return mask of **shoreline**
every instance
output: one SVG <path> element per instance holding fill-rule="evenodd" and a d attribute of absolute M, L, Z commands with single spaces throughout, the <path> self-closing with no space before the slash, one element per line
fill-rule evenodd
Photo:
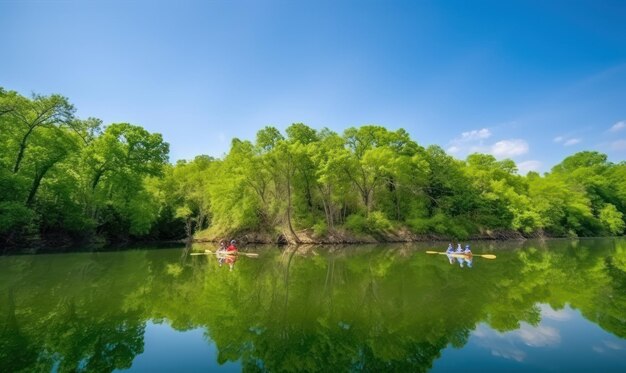
<path fill-rule="evenodd" d="M 473 237 L 469 239 L 460 241 L 431 237 L 422 237 L 418 240 L 404 241 L 380 241 L 312 242 L 302 242 L 298 244 L 239 240 L 240 246 L 272 245 L 282 247 L 308 247 L 312 246 L 341 247 L 347 248 L 359 245 L 412 244 L 430 244 L 441 247 L 443 251 L 449 242 L 456 242 L 470 243 L 476 246 L 480 243 L 491 246 L 495 243 L 506 244 L 522 245 L 529 241 L 543 241 L 562 240 L 581 241 L 599 239 L 613 239 L 626 237 L 621 236 L 561 237 L 552 236 L 534 237 L 527 237 L 523 239 L 509 239 L 485 237 Z M 145 249 L 148 245 L 150 250 L 156 250 L 182 247 L 195 244 L 215 244 L 220 241 L 205 239 L 149 241 L 140 241 L 109 245 L 44 246 L 16 248 L 3 251 L 0 256 L 57 254 L 111 252 L 137 250 Z"/>

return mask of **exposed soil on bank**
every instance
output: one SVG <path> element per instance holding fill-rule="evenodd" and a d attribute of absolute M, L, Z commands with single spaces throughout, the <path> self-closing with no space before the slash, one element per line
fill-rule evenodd
<path fill-rule="evenodd" d="M 337 230 L 323 236 L 316 236 L 312 230 L 302 230 L 296 232 L 297 237 L 287 232 L 235 232 L 218 236 L 205 231 L 201 232 L 194 238 L 193 242 L 217 242 L 223 239 L 228 241 L 234 238 L 243 244 L 249 243 L 264 244 L 350 244 L 377 243 L 412 242 L 441 241 L 450 241 L 454 242 L 463 241 L 488 240 L 524 240 L 530 238 L 546 238 L 551 237 L 542 232 L 528 236 L 523 235 L 517 231 L 507 230 L 488 230 L 462 239 L 460 238 L 434 234 L 418 235 L 405 228 L 392 231 L 369 233 L 356 233 L 345 230 Z"/>

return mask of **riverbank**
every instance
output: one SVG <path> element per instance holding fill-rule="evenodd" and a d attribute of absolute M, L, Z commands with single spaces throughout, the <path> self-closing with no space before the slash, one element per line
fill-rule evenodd
<path fill-rule="evenodd" d="M 503 241 L 524 241 L 528 239 L 565 238 L 577 238 L 561 236 L 539 232 L 528 236 L 512 230 L 482 230 L 477 233 L 462 237 L 453 237 L 449 235 L 432 233 L 424 234 L 417 234 L 405 227 L 400 226 L 393 229 L 370 232 L 355 232 L 342 227 L 322 235 L 317 234 L 311 229 L 300 230 L 291 235 L 288 230 L 215 232 L 211 228 L 197 232 L 190 241 L 197 243 L 216 243 L 223 239 L 227 240 L 236 239 L 240 245 L 253 244 L 296 245 L 344 245 L 390 243 L 433 242 Z M 53 253 L 84 251 L 110 251 L 123 250 L 148 244 L 162 246 L 186 244 L 188 240 L 184 238 L 170 239 L 163 239 L 128 237 L 117 237 L 113 240 L 98 236 L 76 238 L 68 235 L 56 234 L 57 235 L 36 236 L 29 240 L 24 240 L 17 244 L 0 247 L 0 254 L 20 254 Z"/>
<path fill-rule="evenodd" d="M 524 235 L 514 230 L 484 230 L 478 233 L 462 238 L 432 233 L 428 234 L 416 234 L 405 228 L 378 232 L 356 233 L 343 229 L 339 229 L 324 235 L 316 235 L 312 229 L 297 231 L 295 236 L 286 231 L 278 232 L 269 232 L 247 231 L 217 234 L 207 230 L 199 232 L 193 237 L 193 242 L 217 242 L 223 239 L 236 239 L 242 244 L 252 243 L 257 244 L 287 244 L 291 245 L 304 244 L 317 244 L 322 245 L 384 243 L 390 243 L 440 241 L 453 241 L 506 240 L 523 240 L 535 238 L 563 238 L 541 232 L 530 235 Z"/>

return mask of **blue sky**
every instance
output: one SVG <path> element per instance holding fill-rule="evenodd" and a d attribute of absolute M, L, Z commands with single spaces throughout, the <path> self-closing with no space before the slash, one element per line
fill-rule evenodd
<path fill-rule="evenodd" d="M 163 134 L 171 147 L 171 161 L 207 154 L 219 157 L 228 151 L 231 138 L 254 139 L 256 131 L 269 124 L 283 130 L 291 123 L 302 122 L 316 129 L 327 127 L 338 132 L 350 127 L 376 123 L 392 129 L 405 128 L 420 145 L 438 144 L 460 159 L 476 150 L 514 159 L 521 169 L 547 171 L 566 156 L 582 150 L 600 150 L 615 162 L 626 160 L 626 1 L 296 1 L 132 1 L 23 1 L 0 0 L 0 86 L 23 93 L 62 93 L 74 103 L 80 117 L 96 116 L 106 123 L 129 122 Z"/>

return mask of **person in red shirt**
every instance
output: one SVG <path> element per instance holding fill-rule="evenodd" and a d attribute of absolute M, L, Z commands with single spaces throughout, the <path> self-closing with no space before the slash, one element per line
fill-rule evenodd
<path fill-rule="evenodd" d="M 236 246 L 236 242 L 235 240 L 231 240 L 230 245 L 226 250 L 227 257 L 226 257 L 225 261 L 229 266 L 230 271 L 232 271 L 234 267 L 234 263 L 236 262 L 237 257 L 236 255 L 238 250 Z"/>

